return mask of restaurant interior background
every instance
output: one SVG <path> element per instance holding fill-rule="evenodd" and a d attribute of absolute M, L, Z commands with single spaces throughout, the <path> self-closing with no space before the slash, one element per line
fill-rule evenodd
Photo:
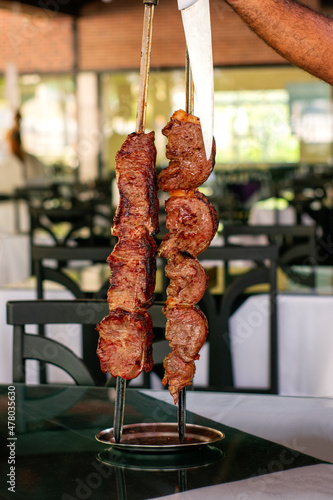
<path fill-rule="evenodd" d="M 210 0 L 215 84 L 215 110 L 216 166 L 208 181 L 200 188 L 219 212 L 219 229 L 209 248 L 197 257 L 209 276 L 208 288 L 199 304 L 209 323 L 208 339 L 201 348 L 192 385 L 181 391 L 178 406 L 161 380 L 165 373 L 162 364 L 170 347 L 165 339 L 165 316 L 161 313 L 166 296 L 165 260 L 157 258 L 156 302 L 147 311 L 154 317 L 153 370 L 127 382 L 126 395 L 122 377 L 116 379 L 103 373 L 96 352 L 98 337 L 96 326 L 110 312 L 106 296 L 111 272 L 106 260 L 117 240 L 109 233 L 118 198 L 115 186 L 115 156 L 127 135 L 135 130 L 144 6 L 142 0 L 0 0 L 0 434 L 6 442 L 0 449 L 0 497 L 34 499 L 109 498 L 123 500 L 167 498 L 171 500 L 231 498 L 332 499 L 333 483 L 333 234 L 333 104 L 331 87 L 288 63 L 257 37 L 222 0 Z M 146 130 L 156 131 L 157 170 L 166 166 L 165 139 L 161 132 L 174 111 L 185 106 L 185 37 L 176 0 L 160 0 L 155 8 Z M 18 108 L 21 114 L 21 136 L 24 150 L 45 166 L 47 176 L 25 183 L 21 175 L 24 164 L 10 154 L 7 139 Z M 164 203 L 167 193 L 160 193 L 160 233 L 155 237 L 159 244 L 166 232 Z M 333 15 L 333 0 L 302 0 L 310 5 Z M 109 434 L 122 428 L 122 417 L 125 425 L 118 450 Z M 180 332 L 191 347 L 193 339 L 185 320 Z"/>
<path fill-rule="evenodd" d="M 128 134 L 135 130 L 142 28 L 142 2 L 135 0 L 77 0 L 67 1 L 61 0 L 13 2 L 2 0 L 0 7 L 0 179 L 9 175 L 9 155 L 6 134 L 12 126 L 15 112 L 18 108 L 22 114 L 21 135 L 24 148 L 46 165 L 48 186 L 61 186 L 56 195 L 43 197 L 42 190 L 32 192 L 27 202 L 34 208 L 72 208 L 76 202 L 91 200 L 99 190 L 104 194 L 103 203 L 114 208 L 118 200 L 113 183 L 115 175 L 115 155 Z M 224 1 L 210 0 L 211 12 L 215 89 L 215 135 L 217 146 L 215 171 L 201 189 L 216 206 L 220 218 L 219 237 L 225 224 L 245 224 L 251 220 L 254 208 L 261 207 L 283 212 L 291 206 L 295 213 L 292 224 L 316 224 L 309 214 L 322 209 L 324 200 L 332 213 L 331 191 L 333 160 L 333 106 L 331 86 L 291 65 L 251 32 Z M 160 0 L 155 12 L 147 113 L 146 131 L 155 130 L 158 170 L 166 166 L 165 149 L 166 141 L 161 131 L 174 111 L 185 106 L 185 41 L 176 0 Z M 20 239 L 20 261 L 26 248 L 26 270 L 0 282 L 5 288 L 19 278 L 28 278 L 29 246 L 24 247 Z M 317 273 L 327 294 L 333 291 L 333 274 L 329 265 L 332 251 L 323 263 L 329 270 L 328 274 Z M 308 5 L 328 13 L 333 12 L 329 1 L 307 0 Z M 210 271 L 211 290 L 220 289 L 221 277 L 217 269 Z M 103 225 L 104 244 L 109 239 L 110 217 Z M 2 192 L 0 183 L 1 207 L 13 193 Z M 6 216 L 0 216 L 0 233 L 5 233 Z M 326 243 L 331 241 L 325 227 L 319 229 L 319 236 L 325 233 Z M 299 290 L 295 280 L 289 287 Z M 263 222 L 252 220 L 255 225 Z"/>
<path fill-rule="evenodd" d="M 53 9 L 37 9 L 20 2 L 2 2 L 1 19 L 1 44 L 4 49 L 0 57 L 0 117 L 1 157 L 2 163 L 5 155 L 5 136 L 13 121 L 13 112 L 19 107 L 22 115 L 21 131 L 24 147 L 49 166 L 50 175 L 74 175 L 84 181 L 109 176 L 114 170 L 114 157 L 127 134 L 134 130 L 137 100 L 139 56 L 137 48 L 141 42 L 142 6 L 132 0 L 125 2 L 116 1 L 110 2 L 56 2 Z M 217 141 L 216 172 L 244 172 L 250 177 L 258 171 L 291 166 L 295 169 L 329 167 L 332 162 L 332 102 L 331 87 L 289 64 L 254 35 L 223 1 L 211 1 L 215 87 L 215 136 Z M 184 40 L 177 9 L 173 9 L 173 0 L 164 0 L 155 11 L 151 68 L 147 114 L 147 130 L 155 130 L 158 153 L 158 168 L 166 165 L 165 140 L 160 132 L 174 110 L 184 107 Z M 81 6 L 79 18 L 60 13 L 61 8 L 72 5 Z M 313 0 L 308 4 L 323 9 L 319 1 Z"/>

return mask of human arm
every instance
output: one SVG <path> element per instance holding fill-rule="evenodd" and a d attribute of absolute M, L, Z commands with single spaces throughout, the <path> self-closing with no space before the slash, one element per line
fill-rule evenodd
<path fill-rule="evenodd" d="M 328 83 L 333 84 L 333 19 L 329 18 L 294 0 L 225 0 L 256 33 L 261 38 L 287 60 Z"/>

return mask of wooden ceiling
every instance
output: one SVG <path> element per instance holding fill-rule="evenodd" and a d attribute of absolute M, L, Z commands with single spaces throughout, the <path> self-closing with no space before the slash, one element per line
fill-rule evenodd
<path fill-rule="evenodd" d="M 90 3 L 96 3 L 96 0 L 21 0 L 20 1 L 14 0 L 0 0 L 0 7 L 7 8 L 12 10 L 17 9 L 17 4 L 22 4 L 22 6 L 30 6 L 50 10 L 72 16 L 79 17 L 80 15 L 81 8 Z M 102 2 L 103 0 L 97 0 Z M 104 0 L 106 3 L 108 0 Z"/>

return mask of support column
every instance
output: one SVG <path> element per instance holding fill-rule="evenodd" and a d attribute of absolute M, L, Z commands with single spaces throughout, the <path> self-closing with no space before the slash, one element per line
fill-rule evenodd
<path fill-rule="evenodd" d="M 79 173 L 79 180 L 83 183 L 98 177 L 98 169 L 99 153 L 102 142 L 102 131 L 99 124 L 98 97 L 98 79 L 96 74 L 92 72 L 83 72 L 77 74 L 77 92 L 78 114 L 78 139 Z"/>

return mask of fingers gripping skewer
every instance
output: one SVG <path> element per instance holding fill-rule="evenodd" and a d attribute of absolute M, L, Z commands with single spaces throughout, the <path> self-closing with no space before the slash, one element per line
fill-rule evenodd
<path fill-rule="evenodd" d="M 152 37 L 153 23 L 154 7 L 158 4 L 158 0 L 142 0 L 145 6 L 144 11 L 144 21 L 142 41 L 140 71 L 139 90 L 137 114 L 136 127 L 136 133 L 144 133 L 145 127 L 149 74 L 150 60 Z M 122 435 L 125 401 L 126 381 L 120 377 L 117 377 L 116 384 L 116 399 L 114 415 L 114 437 L 116 442 L 119 443 Z"/>
<path fill-rule="evenodd" d="M 194 91 L 192 75 L 190 67 L 189 56 L 188 51 L 186 51 L 185 77 L 186 93 L 186 112 L 193 115 L 194 105 Z M 178 432 L 180 441 L 183 441 L 186 431 L 186 388 L 183 388 L 179 395 L 178 406 Z"/>

